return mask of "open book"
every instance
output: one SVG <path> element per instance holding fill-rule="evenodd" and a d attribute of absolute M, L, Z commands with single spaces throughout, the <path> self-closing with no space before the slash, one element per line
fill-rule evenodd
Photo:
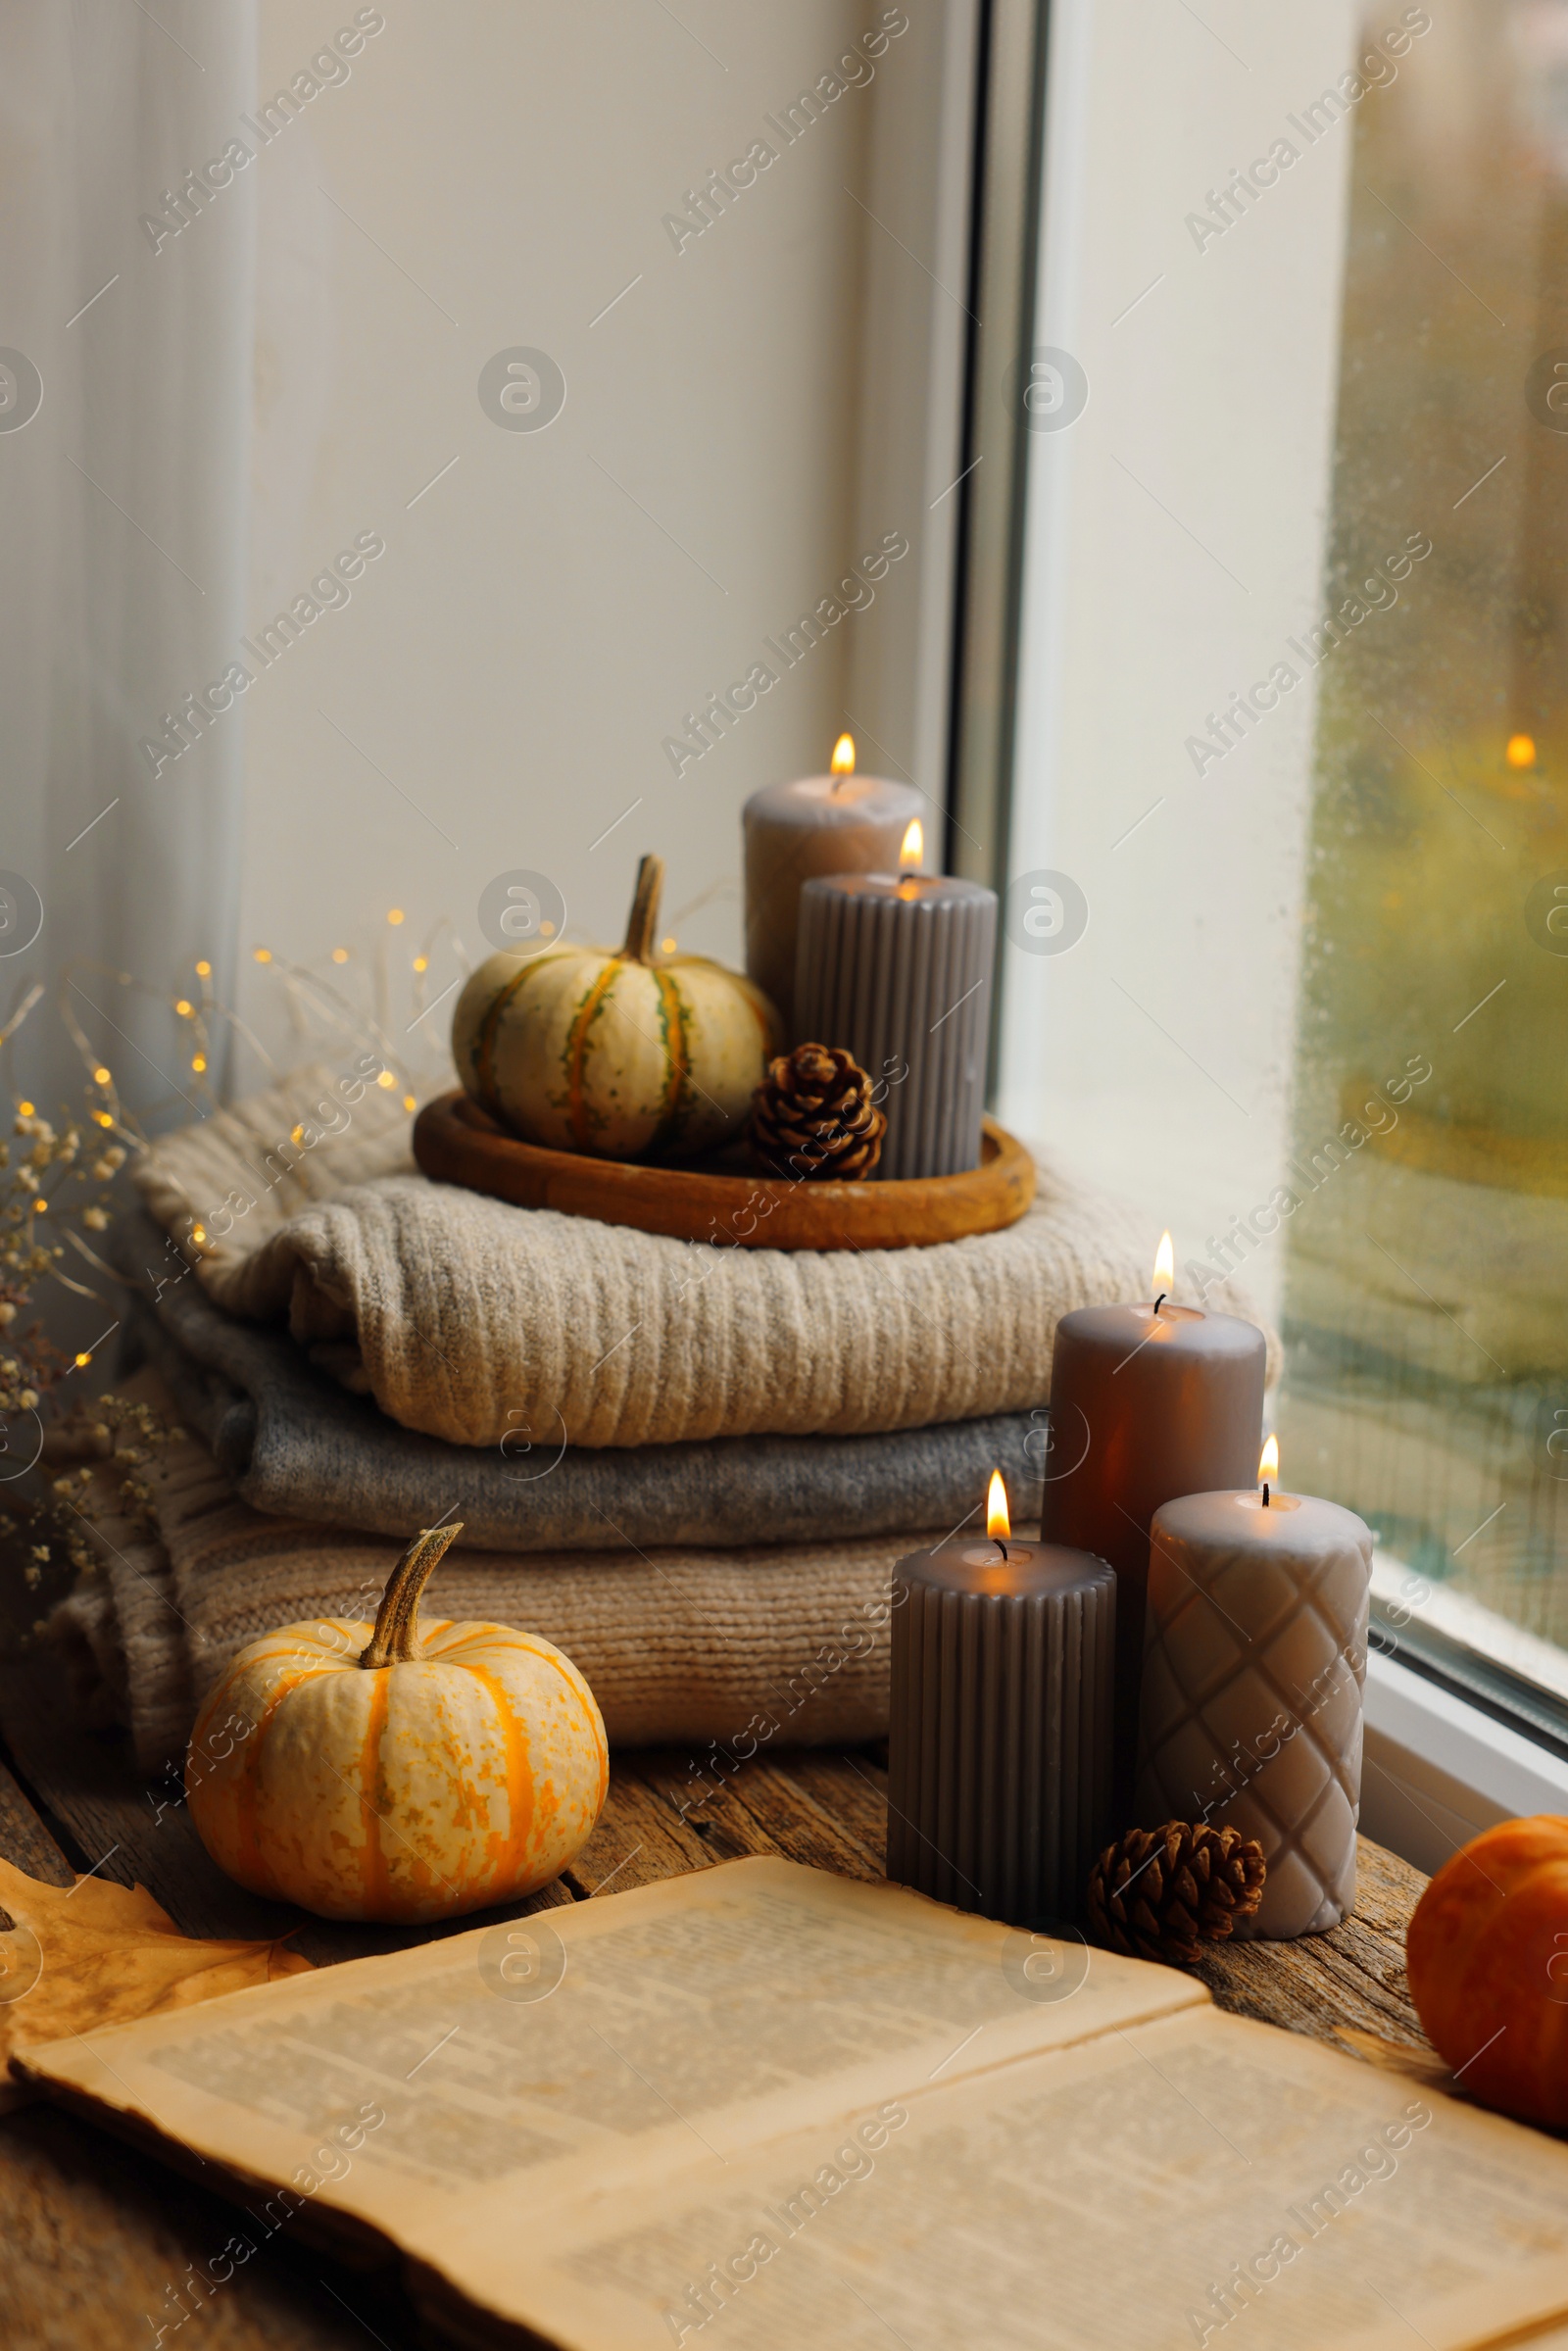
<path fill-rule="evenodd" d="M 968 1917 L 895 1886 L 855 1884 L 776 1859 L 753 1859 L 224 1997 L 25 2054 L 25 2070 L 101 2120 L 197 2155 L 240 2196 L 232 2236 L 207 2266 L 217 2293 L 270 2230 L 318 2227 L 404 2255 L 413 2293 L 453 2336 L 475 2345 L 534 2340 L 590 2351 L 721 2344 L 736 2351 L 1157 2350 L 1200 2343 L 1257 2351 L 1464 2351 L 1568 2311 L 1568 2148 L 1290 2033 L 1222 2014 L 1186 1976 Z"/>

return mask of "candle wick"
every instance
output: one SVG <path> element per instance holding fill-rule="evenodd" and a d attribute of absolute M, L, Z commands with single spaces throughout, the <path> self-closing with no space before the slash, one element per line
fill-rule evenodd
<path fill-rule="evenodd" d="M 1009 1556 L 1005 1543 L 1000 1539 L 993 1537 L 992 1539 L 1000 1551 L 1004 1562 L 1010 1563 Z"/>
<path fill-rule="evenodd" d="M 1167 1294 L 1168 1293 L 1160 1293 L 1155 1298 L 1152 1311 L 1156 1316 Z"/>
<path fill-rule="evenodd" d="M 1266 1508 L 1270 1507 L 1270 1492 L 1269 1485 L 1266 1480 L 1262 1486 L 1262 1507 Z"/>

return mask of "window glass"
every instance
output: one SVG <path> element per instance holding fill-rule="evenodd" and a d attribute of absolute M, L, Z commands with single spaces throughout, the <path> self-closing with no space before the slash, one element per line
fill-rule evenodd
<path fill-rule="evenodd" d="M 1294 1482 L 1355 1506 L 1381 1533 L 1378 1594 L 1394 1624 L 1423 1620 L 1501 1650 L 1521 1670 L 1568 1690 L 1554 1658 L 1505 1628 L 1568 1645 L 1568 1571 L 1558 1568 L 1568 1459 L 1568 4 L 1563 0 L 1444 0 L 1390 85 L 1354 109 L 1331 516 L 1321 621 L 1297 640 L 1318 694 L 1296 1061 L 1284 1314 L 1289 1358 L 1282 1426 Z"/>

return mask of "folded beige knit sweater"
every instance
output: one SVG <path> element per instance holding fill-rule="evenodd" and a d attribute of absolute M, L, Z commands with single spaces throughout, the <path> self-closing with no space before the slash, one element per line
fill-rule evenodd
<path fill-rule="evenodd" d="M 910 1428 L 1042 1405 L 1049 1396 L 1054 1333 L 1060 1314 L 1083 1304 L 1148 1296 L 1154 1236 L 1127 1211 L 1075 1188 L 1044 1164 L 1034 1206 L 1009 1230 L 921 1249 L 795 1253 L 695 1245 L 548 1210 L 529 1210 L 426 1179 L 411 1168 L 406 1111 L 361 1074 L 313 1069 L 158 1144 L 136 1166 L 135 1179 L 155 1218 L 179 1241 L 200 1226 L 198 1276 L 215 1302 L 243 1317 L 281 1318 L 317 1358 L 402 1424 L 460 1444 L 627 1446 L 750 1434 L 851 1434 Z M 1247 1313 L 1245 1298 L 1218 1293 L 1216 1306 Z M 166 1278 L 184 1273 L 172 1240 Z"/>

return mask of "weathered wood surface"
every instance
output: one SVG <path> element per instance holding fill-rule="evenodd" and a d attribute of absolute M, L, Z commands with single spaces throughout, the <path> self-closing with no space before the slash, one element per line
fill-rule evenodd
<path fill-rule="evenodd" d="M 1357 1892 L 1353 1915 L 1336 1930 L 1291 1943 L 1238 1943 L 1218 1945 L 1199 1969 L 1220 2006 L 1330 2041 L 1356 2055 L 1442 2083 L 1447 2075 L 1422 2031 L 1410 1999 L 1404 1969 L 1404 1931 L 1427 1879 L 1403 1861 L 1363 1837 L 1359 1842 Z"/>
<path fill-rule="evenodd" d="M 421 2343 L 406 2302 L 389 2278 L 357 2275 L 279 2234 L 209 2298 L 191 2284 L 223 2250 L 241 2221 L 232 2204 L 188 2182 L 70 2115 L 39 2104 L 0 2119 L 0 2337 L 10 2351 L 151 2351 L 162 2326 L 170 2346 L 195 2341 L 216 2351 L 365 2351 L 378 2339 L 396 2351 Z M 172 2329 L 189 2312 L 189 2333 Z"/>
<path fill-rule="evenodd" d="M 229 2206 L 68 2115 L 35 2106 L 0 2119 L 0 2293 L 6 2351 L 89 2351 L 155 2341 L 159 2325 L 179 2316 L 179 2282 L 223 2248 L 234 2223 Z M 0 1714 L 10 1771 L 0 1768 L 0 1852 L 33 1874 L 64 1884 L 74 1868 L 147 1886 L 182 1930 L 194 1935 L 259 1935 L 295 1930 L 295 1944 L 319 1966 L 470 1928 L 474 1918 L 420 1932 L 330 1926 L 243 1893 L 210 1863 L 172 1784 L 144 1785 L 119 1743 L 74 1726 L 49 1663 L 34 1653 L 0 1667 Z M 869 1750 L 758 1757 L 719 1783 L 682 1750 L 616 1756 L 605 1815 L 566 1879 L 517 1910 L 593 1898 L 747 1854 L 775 1853 L 863 1880 L 882 1875 L 886 1820 L 886 1772 Z M 1219 1947 L 1200 1970 L 1221 2005 L 1329 2041 L 1360 2057 L 1445 2079 L 1410 2007 L 1402 1964 L 1404 1925 L 1424 1881 L 1393 1856 L 1364 1842 L 1356 1915 L 1340 1930 L 1298 1943 Z M 200 2309 L 202 2338 L 230 2351 L 288 2343 L 302 2351 L 342 2351 L 379 2341 L 390 2351 L 430 2341 L 391 2276 L 367 2277 L 281 2235 Z"/>

